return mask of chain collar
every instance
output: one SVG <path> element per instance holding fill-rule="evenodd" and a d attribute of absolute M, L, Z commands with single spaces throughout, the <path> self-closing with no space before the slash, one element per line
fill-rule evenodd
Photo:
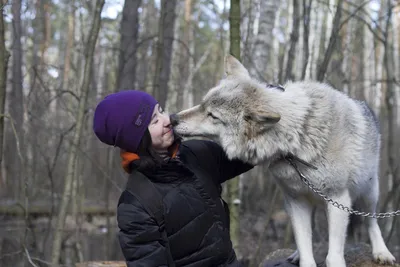
<path fill-rule="evenodd" d="M 289 154 L 283 158 L 296 170 L 299 175 L 301 180 L 314 192 L 324 199 L 327 202 L 335 207 L 344 211 L 350 214 L 366 217 L 374 218 L 378 219 L 383 218 L 388 218 L 400 215 L 400 210 L 383 213 L 374 213 L 364 212 L 352 209 L 337 202 L 330 198 L 319 189 L 312 184 L 307 178 L 299 169 L 296 163 L 297 161 L 304 165 L 311 168 L 317 170 L 318 168 L 307 162 L 299 158 L 292 154 Z"/>

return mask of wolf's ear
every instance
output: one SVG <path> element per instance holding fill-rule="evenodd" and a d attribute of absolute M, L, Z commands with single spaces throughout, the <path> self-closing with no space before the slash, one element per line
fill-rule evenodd
<path fill-rule="evenodd" d="M 281 118 L 280 114 L 275 112 L 259 111 L 250 111 L 244 115 L 244 119 L 247 121 L 251 121 L 262 124 L 267 124 L 269 125 L 276 124 Z"/>
<path fill-rule="evenodd" d="M 235 58 L 235 57 L 231 55 L 227 55 L 225 58 L 225 72 L 228 77 L 231 76 L 240 76 L 248 78 L 250 78 L 249 72 L 247 70 L 240 62 L 240 61 Z"/>

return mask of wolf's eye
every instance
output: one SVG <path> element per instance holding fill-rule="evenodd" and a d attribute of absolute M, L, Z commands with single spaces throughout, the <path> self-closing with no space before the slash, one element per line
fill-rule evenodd
<path fill-rule="evenodd" d="M 212 119 L 219 120 L 219 118 L 214 115 L 210 112 L 207 114 L 209 118 L 210 116 Z"/>

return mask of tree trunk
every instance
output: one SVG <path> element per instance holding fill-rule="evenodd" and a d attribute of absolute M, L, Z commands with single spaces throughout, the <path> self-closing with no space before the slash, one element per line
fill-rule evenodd
<path fill-rule="evenodd" d="M 296 47 L 299 37 L 300 15 L 299 5 L 298 0 L 293 0 L 293 9 L 292 32 L 290 36 L 290 46 L 288 54 L 288 58 L 286 68 L 286 74 L 285 81 L 294 79 L 293 68 L 294 62 L 295 64 L 296 54 Z"/>
<path fill-rule="evenodd" d="M 184 89 L 183 88 L 183 81 L 181 80 L 183 77 L 182 73 L 188 68 L 188 62 L 186 61 L 184 65 L 180 65 L 182 60 L 182 56 L 188 58 L 184 55 L 191 53 L 186 51 L 188 48 L 183 42 L 184 40 L 183 33 L 181 30 L 181 25 L 185 26 L 185 22 L 181 20 L 183 16 L 184 18 L 185 8 L 180 7 L 182 6 L 184 1 L 178 2 L 176 18 L 174 25 L 174 40 L 172 46 L 172 51 L 171 70 L 168 88 L 169 88 L 168 97 L 164 109 L 171 113 L 178 111 L 182 109 L 183 97 L 182 97 Z M 186 80 L 187 74 L 185 78 Z"/>
<path fill-rule="evenodd" d="M 278 82 L 281 84 L 285 83 L 286 71 L 284 67 L 285 66 L 287 65 L 288 57 L 288 42 L 285 42 L 281 47 L 280 49 L 278 63 L 278 67 L 279 71 L 278 76 Z M 293 11 L 294 7 L 293 6 L 293 1 L 286 1 L 287 5 L 284 7 L 285 9 L 283 18 L 286 20 L 285 26 L 286 26 L 282 32 L 283 32 L 283 36 L 284 40 L 287 40 L 292 30 Z"/>
<path fill-rule="evenodd" d="M 219 80 L 220 80 L 222 76 L 221 74 L 223 70 L 222 69 L 220 64 L 224 61 L 224 58 L 226 54 L 226 43 L 227 41 L 225 37 L 224 22 L 225 24 L 225 15 L 227 11 L 227 0 L 223 0 L 223 8 L 222 12 L 220 16 L 221 18 L 218 30 L 219 40 L 218 47 L 215 48 L 216 52 L 214 67 L 214 75 L 213 84 L 217 84 Z M 247 47 L 247 38 L 244 46 Z M 194 92 L 195 95 L 197 95 L 197 92 Z M 250 12 L 251 15 L 251 9 L 249 12 Z"/>
<path fill-rule="evenodd" d="M 303 0 L 303 26 L 304 28 L 303 43 L 304 41 L 303 48 L 304 57 L 302 69 L 301 80 L 305 79 L 309 61 L 310 59 L 310 53 L 309 40 L 310 34 L 311 14 L 312 4 L 313 0 Z"/>
<path fill-rule="evenodd" d="M 324 13 L 322 8 L 321 7 L 322 4 L 317 1 L 316 1 L 315 5 L 316 15 L 316 19 L 312 20 L 315 24 L 315 31 L 312 31 L 310 35 L 310 43 L 312 43 L 311 58 L 308 77 L 312 79 L 316 79 L 318 69 L 318 65 L 320 61 L 321 50 L 323 51 L 326 49 L 321 49 L 322 45 L 323 40 L 324 41 L 323 37 L 325 33 L 324 28 Z"/>
<path fill-rule="evenodd" d="M 260 12 L 259 21 L 258 32 L 255 38 L 255 42 L 252 51 L 254 51 L 251 57 L 252 65 L 249 70 L 252 76 L 256 77 L 262 81 L 269 81 L 272 79 L 274 66 L 271 66 L 272 50 L 274 38 L 270 38 L 273 36 L 273 31 L 275 24 L 275 19 L 277 11 L 279 4 L 277 1 L 269 0 L 264 0 L 260 2 Z"/>
<path fill-rule="evenodd" d="M 8 179 L 12 178 L 15 182 L 14 194 L 17 198 L 22 195 L 22 180 L 20 180 L 21 172 L 20 161 L 16 152 L 16 139 L 18 139 L 22 148 L 23 146 L 23 112 L 24 114 L 23 105 L 23 89 L 22 84 L 23 80 L 22 73 L 22 52 L 21 35 L 22 31 L 21 22 L 21 0 L 12 1 L 12 12 L 13 16 L 12 23 L 12 29 L 13 35 L 12 40 L 12 55 L 11 90 L 9 96 L 9 112 L 15 127 L 16 133 L 16 137 L 11 127 L 8 127 L 7 138 L 6 144 L 8 157 L 7 158 L 8 173 L 7 175 Z"/>
<path fill-rule="evenodd" d="M 51 28 L 50 11 L 50 7 L 49 0 L 39 0 L 40 2 L 40 7 L 42 12 L 41 16 L 42 15 L 41 19 L 44 21 L 42 22 L 43 28 L 43 39 L 41 45 L 41 60 L 40 64 L 42 67 L 42 64 L 46 62 L 46 53 L 51 41 Z"/>
<path fill-rule="evenodd" d="M 240 254 L 238 250 L 239 246 L 239 231 L 240 227 L 239 222 L 240 222 L 239 213 L 240 196 L 239 195 L 239 176 L 227 182 L 227 202 L 229 207 L 230 213 L 230 232 L 232 243 L 234 249 L 240 258 Z M 240 53 L 240 0 L 231 0 L 230 7 L 229 21 L 230 23 L 230 54 L 237 58 L 240 62 Z"/>
<path fill-rule="evenodd" d="M 374 54 L 374 39 L 373 35 L 366 25 L 362 25 L 363 35 L 363 47 L 364 51 L 363 55 L 364 77 L 364 81 L 363 85 L 364 89 L 364 97 L 369 105 L 374 111 L 376 114 L 376 110 L 373 105 L 375 97 L 374 94 L 374 89 L 376 86 L 372 80 L 376 77 L 374 68 L 376 64 Z M 365 11 L 364 15 L 365 19 L 371 14 L 370 8 L 368 5 L 364 7 Z"/>
<path fill-rule="evenodd" d="M 178 66 L 180 75 L 180 85 L 177 89 L 177 101 L 176 105 L 178 110 L 185 109 L 191 106 L 188 102 L 189 95 L 193 95 L 191 83 L 192 83 L 192 79 L 188 79 L 190 73 L 193 69 L 194 46 L 193 41 L 193 37 L 192 18 L 191 20 L 192 12 L 192 5 L 194 4 L 192 0 L 185 0 L 184 26 L 183 27 L 183 45 L 184 47 L 180 49 L 180 61 Z M 180 48 L 182 44 L 178 46 Z"/>
<path fill-rule="evenodd" d="M 240 21 L 241 17 L 240 6 L 240 0 L 231 0 L 230 11 L 229 15 L 230 29 L 230 54 L 232 55 L 239 60 L 241 59 L 240 50 L 240 45 L 241 41 L 240 36 Z"/>
<path fill-rule="evenodd" d="M 137 60 L 139 64 L 137 68 L 136 82 L 140 90 L 150 91 L 148 87 L 149 80 L 152 82 L 154 72 L 152 68 L 151 59 L 149 52 L 152 48 L 155 41 L 157 20 L 157 15 L 154 0 L 148 0 L 143 2 L 141 15 L 139 19 L 140 23 L 145 30 L 139 32 L 140 46 L 138 46 Z"/>
<path fill-rule="evenodd" d="M 71 62 L 71 52 L 74 44 L 75 28 L 75 5 L 74 7 L 75 0 L 70 0 L 70 11 L 68 14 L 68 27 L 67 38 L 67 42 L 65 50 L 64 63 L 63 71 L 62 90 L 68 90 L 69 86 L 69 77 Z"/>
<path fill-rule="evenodd" d="M 177 0 L 162 0 L 161 3 L 162 6 L 159 24 L 159 30 L 157 43 L 156 64 L 155 72 L 154 76 L 153 93 L 154 97 L 159 101 L 159 104 L 163 107 L 165 107 L 166 102 L 168 95 L 168 85 L 171 67 L 171 61 L 172 47 L 174 36 L 174 27 L 176 15 L 175 11 Z"/>
<path fill-rule="evenodd" d="M 77 154 L 84 125 L 85 110 L 86 108 L 92 71 L 92 62 L 101 22 L 101 12 L 105 2 L 105 0 L 97 0 L 94 12 L 92 27 L 89 33 L 85 54 L 85 60 L 84 75 L 81 87 L 81 93 L 77 115 L 76 127 L 71 147 L 69 153 L 67 171 L 64 183 L 64 190 L 58 212 L 57 220 L 54 237 L 52 245 L 52 253 L 51 262 L 53 266 L 58 266 L 59 262 L 61 245 L 66 215 L 70 201 L 71 192 Z"/>
<path fill-rule="evenodd" d="M 343 55 L 341 67 L 344 78 L 343 83 L 343 91 L 347 94 L 349 94 L 351 90 L 351 82 L 352 74 L 351 72 L 352 68 L 353 46 L 352 42 L 354 34 L 355 23 L 356 21 L 355 19 L 351 19 L 345 26 L 344 31 L 343 46 L 342 44 L 343 50 Z M 352 13 L 355 9 L 353 5 L 348 3 L 344 3 L 349 7 L 347 7 L 350 13 Z"/>
<path fill-rule="evenodd" d="M 398 59 L 393 58 L 393 39 L 390 33 L 394 31 L 391 27 L 391 21 L 393 13 L 393 7 L 390 0 L 387 0 L 387 8 L 388 12 L 386 22 L 384 34 L 384 64 L 387 81 L 387 89 L 385 99 L 388 126 L 387 131 L 388 166 L 388 191 L 393 183 L 393 181 L 398 173 L 398 160 L 396 160 L 398 156 L 398 145 L 396 141 L 397 125 L 397 116 L 398 112 L 397 107 L 398 100 L 396 97 L 396 93 L 400 88 L 396 80 L 395 64 L 394 61 Z M 387 191 L 382 193 L 387 194 Z M 393 207 L 391 204 L 389 207 Z"/>
<path fill-rule="evenodd" d="M 274 38 L 273 42 L 272 43 L 272 55 L 271 59 L 272 75 L 271 82 L 273 83 L 277 83 L 279 82 L 280 68 L 279 69 L 281 55 L 280 54 L 280 53 L 282 46 L 281 46 L 279 38 Z M 279 27 L 283 12 L 282 5 L 280 4 L 277 9 L 275 17 L 275 21 L 274 23 L 275 27 Z"/>
<path fill-rule="evenodd" d="M 6 49 L 5 38 L 5 34 L 4 13 L 4 9 L 1 9 L 0 14 L 0 167 L 2 162 L 3 156 L 3 151 L 4 129 L 4 124 L 5 116 L 4 118 L 5 110 L 6 91 L 7 77 L 7 71 L 9 55 L 8 51 Z M 2 184 L 4 178 L 0 176 L 0 184 Z M 2 185 L 1 188 L 5 188 Z"/>
<path fill-rule="evenodd" d="M 121 39 L 120 46 L 119 67 L 117 85 L 117 90 L 135 89 L 136 74 L 137 58 L 136 53 L 137 55 L 138 32 L 139 30 L 139 14 L 138 10 L 141 4 L 142 0 L 133 0 L 129 1 L 125 1 L 123 9 L 123 13 L 121 22 L 120 31 Z"/>
<path fill-rule="evenodd" d="M 323 61 L 319 67 L 317 76 L 317 80 L 322 82 L 324 80 L 325 74 L 327 70 L 329 62 L 334 51 L 334 49 L 340 30 L 341 22 L 340 24 L 341 19 L 343 0 L 338 0 L 336 13 L 335 14 L 331 35 L 329 41 L 328 47 L 326 50 Z"/>

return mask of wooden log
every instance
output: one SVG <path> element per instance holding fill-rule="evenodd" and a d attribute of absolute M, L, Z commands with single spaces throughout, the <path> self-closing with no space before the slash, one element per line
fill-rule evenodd
<path fill-rule="evenodd" d="M 125 261 L 90 261 L 88 262 L 76 263 L 75 267 L 125 267 L 127 266 Z"/>

